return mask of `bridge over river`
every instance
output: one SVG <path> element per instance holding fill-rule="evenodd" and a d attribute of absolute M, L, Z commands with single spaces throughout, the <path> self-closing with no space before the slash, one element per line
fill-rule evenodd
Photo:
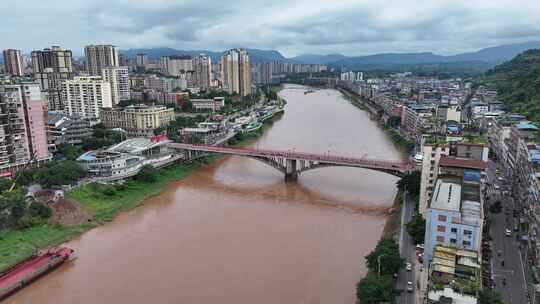
<path fill-rule="evenodd" d="M 361 168 L 385 172 L 399 177 L 414 168 L 409 162 L 404 162 L 374 159 L 331 155 L 330 153 L 320 154 L 297 152 L 293 150 L 284 151 L 278 150 L 222 147 L 206 145 L 174 143 L 171 143 L 167 146 L 182 152 L 186 159 L 194 159 L 209 153 L 215 153 L 248 157 L 262 162 L 278 170 L 284 174 L 286 180 L 296 180 L 299 174 L 306 171 L 324 167 L 352 167 Z"/>

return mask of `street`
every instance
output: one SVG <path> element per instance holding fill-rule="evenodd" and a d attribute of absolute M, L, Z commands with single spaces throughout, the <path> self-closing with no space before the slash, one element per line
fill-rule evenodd
<path fill-rule="evenodd" d="M 499 181 L 495 172 L 496 168 L 496 164 L 490 161 L 487 172 L 488 184 L 488 206 L 500 200 L 503 209 L 498 213 L 491 213 L 488 207 L 485 211 L 491 218 L 490 233 L 492 249 L 492 274 L 496 285 L 495 289 L 499 291 L 502 295 L 505 303 L 529 303 L 527 296 L 527 282 L 524 264 L 527 262 L 520 248 L 520 232 L 519 217 L 514 215 L 514 201 L 512 197 L 503 195 L 503 191 L 508 191 L 507 184 L 504 180 Z M 506 235 L 508 229 L 511 235 Z"/>
<path fill-rule="evenodd" d="M 397 282 L 397 288 L 402 291 L 396 303 L 415 304 L 415 296 L 417 288 L 417 283 L 415 277 L 415 273 L 421 266 L 416 260 L 416 256 L 415 251 L 416 247 L 411 237 L 406 231 L 405 226 L 411 219 L 414 213 L 414 206 L 409 197 L 407 195 L 404 201 L 402 211 L 402 217 L 400 233 L 400 255 L 406 259 L 406 263 L 408 262 L 412 264 L 412 271 L 408 271 L 404 268 L 400 271 Z M 412 282 L 415 290 L 411 293 L 407 292 L 407 286 L 408 282 Z"/>

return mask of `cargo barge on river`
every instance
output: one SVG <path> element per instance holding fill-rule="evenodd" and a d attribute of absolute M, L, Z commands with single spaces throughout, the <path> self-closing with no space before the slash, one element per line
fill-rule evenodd
<path fill-rule="evenodd" d="M 66 247 L 57 247 L 41 251 L 37 254 L 8 269 L 0 274 L 0 301 L 1 301 L 30 283 L 74 257 L 74 250 Z"/>

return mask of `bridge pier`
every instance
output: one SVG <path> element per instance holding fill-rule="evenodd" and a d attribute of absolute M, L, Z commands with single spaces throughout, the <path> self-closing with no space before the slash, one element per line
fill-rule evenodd
<path fill-rule="evenodd" d="M 286 159 L 286 163 L 285 178 L 286 181 L 295 181 L 298 179 L 297 164 L 297 160 L 293 159 Z"/>

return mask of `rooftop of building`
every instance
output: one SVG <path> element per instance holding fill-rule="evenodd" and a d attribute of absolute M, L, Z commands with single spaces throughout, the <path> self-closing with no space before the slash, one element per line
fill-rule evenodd
<path fill-rule="evenodd" d="M 169 139 L 165 139 L 155 140 L 152 138 L 148 138 L 141 137 L 135 138 L 128 139 L 117 144 L 105 150 L 109 152 L 125 153 L 134 154 L 139 153 L 143 151 L 148 150 L 154 147 L 162 145 L 166 143 L 171 142 Z"/>
<path fill-rule="evenodd" d="M 519 123 L 514 126 L 521 131 L 537 131 L 539 130 L 537 126 L 530 122 L 527 122 L 523 121 Z"/>
<path fill-rule="evenodd" d="M 461 158 L 449 156 L 443 156 L 440 160 L 439 165 L 443 167 L 453 167 L 467 169 L 485 170 L 487 167 L 487 162 L 481 160 L 466 158 Z"/>
<path fill-rule="evenodd" d="M 435 188 L 435 190 L 431 204 L 431 208 L 460 212 L 461 194 L 461 185 L 458 183 L 448 179 L 438 179 Z"/>

